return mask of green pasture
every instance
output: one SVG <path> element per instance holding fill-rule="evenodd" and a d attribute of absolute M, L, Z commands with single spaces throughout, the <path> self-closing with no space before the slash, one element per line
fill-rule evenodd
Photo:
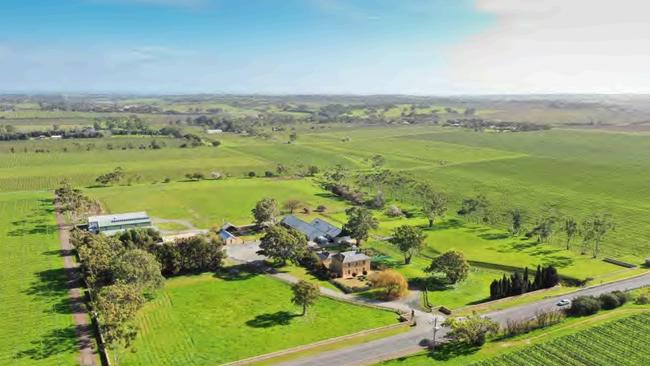
<path fill-rule="evenodd" d="M 58 366 L 78 364 L 75 329 L 68 301 L 67 280 L 59 250 L 59 245 L 50 194 L 26 192 L 22 193 L 0 193 L 0 314 L 0 364 L 13 366 L 44 365 Z"/>
<path fill-rule="evenodd" d="M 119 186 L 86 190 L 89 195 L 98 199 L 107 212 L 123 212 L 145 210 L 150 216 L 166 219 L 179 219 L 188 220 L 198 227 L 207 228 L 213 225 L 222 225 L 225 221 L 237 224 L 248 224 L 252 222 L 251 210 L 260 199 L 266 197 L 275 198 L 280 204 L 289 199 L 301 200 L 313 209 L 322 204 L 333 210 L 341 210 L 344 206 L 343 202 L 331 199 L 311 179 L 256 178 L 252 179 L 240 178 L 241 179 L 210 180 L 194 182 L 176 182 L 164 184 L 149 185 Z"/>
<path fill-rule="evenodd" d="M 350 304 L 323 297 L 304 316 L 300 316 L 300 307 L 291 304 L 291 291 L 288 285 L 261 275 L 251 275 L 240 271 L 240 275 L 219 277 L 208 275 L 181 277 L 168 280 L 163 290 L 139 312 L 137 321 L 141 329 L 133 351 L 125 351 L 119 356 L 124 365 L 180 365 L 184 366 L 201 365 L 214 365 L 275 351 L 368 329 L 396 323 L 398 317 L 393 313 Z"/>

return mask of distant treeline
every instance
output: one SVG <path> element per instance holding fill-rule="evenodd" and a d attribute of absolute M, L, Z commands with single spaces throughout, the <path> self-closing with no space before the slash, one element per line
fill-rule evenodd
<path fill-rule="evenodd" d="M 550 129 L 550 125 L 539 124 L 527 122 L 511 122 L 495 121 L 479 118 L 465 118 L 461 119 L 449 119 L 443 126 L 455 127 L 459 127 L 471 129 L 475 131 L 481 131 L 487 129 L 499 131 L 516 132 L 520 132 L 542 130 L 546 130 Z"/>
<path fill-rule="evenodd" d="M 50 138 L 54 136 L 58 136 L 63 139 L 84 138 L 98 138 L 103 137 L 103 134 L 91 128 L 76 128 L 65 130 L 44 130 L 22 131 L 17 131 L 13 126 L 7 125 L 0 125 L 0 141 L 10 141 L 27 140 L 35 138 Z"/>

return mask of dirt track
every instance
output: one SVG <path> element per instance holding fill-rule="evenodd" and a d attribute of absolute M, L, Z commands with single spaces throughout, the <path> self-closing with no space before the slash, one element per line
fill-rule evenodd
<path fill-rule="evenodd" d="M 77 337 L 77 343 L 80 351 L 79 360 L 80 365 L 85 366 L 97 366 L 97 356 L 94 350 L 93 332 L 84 303 L 83 290 L 80 279 L 80 271 L 74 259 L 74 253 L 73 248 L 70 242 L 70 227 L 65 223 L 65 219 L 57 208 L 56 219 L 59 230 L 59 236 L 61 248 L 61 255 L 64 261 L 64 268 L 67 275 L 68 281 L 70 304 L 75 325 L 75 330 Z"/>

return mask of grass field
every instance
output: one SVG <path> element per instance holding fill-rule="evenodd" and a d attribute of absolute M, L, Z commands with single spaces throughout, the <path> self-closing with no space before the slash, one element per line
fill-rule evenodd
<path fill-rule="evenodd" d="M 22 152 L 23 146 L 34 147 L 37 141 L 0 143 L 0 151 L 4 151 L 0 164 L 0 191 L 53 189 L 64 176 L 79 185 L 92 185 L 97 176 L 120 166 L 134 179 L 133 183 L 148 184 L 161 181 L 166 177 L 181 181 L 185 173 L 219 171 L 241 177 L 251 170 L 261 175 L 267 170 L 273 171 L 278 163 L 294 168 L 300 164 L 320 166 L 323 170 L 338 164 L 355 169 L 368 169 L 366 159 L 376 153 L 386 156 L 386 167 L 401 171 L 438 187 L 452 197 L 450 212 L 455 211 L 463 197 L 480 193 L 487 195 L 496 210 L 502 212 L 516 206 L 526 212 L 528 226 L 532 225 L 543 207 L 553 206 L 559 214 L 574 216 L 579 220 L 595 212 L 610 212 L 617 224 L 616 231 L 610 234 L 603 244 L 603 254 L 629 260 L 638 263 L 650 253 L 650 219 L 643 213 L 650 209 L 650 188 L 647 184 L 650 168 L 650 136 L 646 134 L 617 133 L 579 130 L 556 130 L 510 134 L 480 133 L 446 128 L 409 126 L 385 128 L 360 128 L 342 127 L 301 131 L 295 144 L 286 144 L 286 136 L 276 135 L 269 139 L 236 136 L 225 134 L 218 137 L 224 143 L 218 148 L 181 149 L 169 147 L 161 150 L 103 150 L 106 140 L 80 141 L 82 147 L 87 143 L 96 143 L 97 150 L 60 152 L 61 147 L 70 141 L 37 142 L 51 145 L 51 152 L 44 154 Z M 564 237 L 559 233 L 554 240 L 561 243 Z M 14 147 L 17 153 L 8 153 L 9 147 Z"/>
<path fill-rule="evenodd" d="M 489 285 L 491 281 L 511 272 L 513 268 L 529 267 L 534 269 L 538 264 L 555 265 L 562 275 L 582 279 L 589 277 L 597 278 L 621 270 L 620 267 L 564 250 L 560 246 L 546 245 L 536 245 L 531 242 L 514 239 L 500 231 L 474 225 L 467 225 L 455 219 L 449 219 L 427 230 L 426 248 L 408 265 L 404 265 L 401 253 L 391 244 L 372 239 L 363 246 L 372 248 L 387 256 L 394 267 L 410 280 L 429 276 L 423 270 L 428 266 L 434 256 L 451 249 L 462 251 L 470 261 L 476 262 L 467 280 L 453 286 L 443 286 L 437 289 L 431 289 L 429 296 L 432 304 L 456 308 L 485 301 L 489 296 Z M 188 220 L 198 228 L 207 228 L 228 221 L 238 224 L 246 224 L 252 221 L 250 211 L 256 202 L 263 197 L 274 197 L 281 203 L 288 199 L 295 198 L 307 203 L 312 209 L 321 204 L 329 208 L 324 215 L 313 214 L 305 216 L 306 220 L 319 216 L 338 225 L 345 223 L 344 202 L 332 198 L 310 179 L 245 179 L 241 178 L 216 181 L 186 182 L 174 182 L 166 184 L 123 186 L 88 189 L 88 193 L 99 200 L 107 212 L 123 212 L 145 210 L 152 216 L 157 218 Z M 426 225 L 426 219 L 419 217 L 408 219 L 394 219 L 376 212 L 381 224 L 375 235 L 389 235 L 392 229 L 400 225 Z M 296 268 L 290 269 L 296 276 L 314 279 L 310 275 Z M 322 285 L 330 287 L 328 282 L 322 280 Z"/>
<path fill-rule="evenodd" d="M 77 353 L 75 331 L 72 317 L 68 303 L 67 280 L 63 267 L 63 261 L 59 254 L 59 243 L 49 194 L 25 192 L 21 193 L 0 193 L 0 315 L 0 365 L 24 366 L 31 365 L 75 365 Z"/>
<path fill-rule="evenodd" d="M 123 212 L 145 210 L 152 216 L 167 219 L 180 219 L 189 220 L 197 227 L 208 228 L 214 225 L 221 225 L 226 221 L 238 224 L 248 224 L 252 222 L 251 210 L 260 198 L 269 197 L 277 199 L 281 205 L 288 199 L 297 199 L 306 203 L 312 209 L 323 203 L 329 210 L 340 210 L 345 206 L 342 202 L 328 198 L 316 184 L 307 179 L 275 179 L 260 178 L 256 179 L 229 179 L 218 181 L 180 182 L 152 185 L 136 185 L 129 187 L 122 186 L 92 189 L 87 191 L 92 197 L 98 198 L 107 212 Z"/>
<path fill-rule="evenodd" d="M 398 319 L 394 313 L 344 303 L 327 298 L 321 298 L 304 316 L 300 316 L 300 308 L 290 303 L 291 291 L 288 285 L 264 276 L 249 276 L 242 271 L 241 276 L 220 278 L 210 275 L 183 277 L 168 280 L 163 291 L 141 311 L 138 317 L 141 332 L 134 346 L 135 351 L 123 353 L 120 357 L 124 365 L 213 365 L 310 343 L 320 340 L 395 323 Z"/>

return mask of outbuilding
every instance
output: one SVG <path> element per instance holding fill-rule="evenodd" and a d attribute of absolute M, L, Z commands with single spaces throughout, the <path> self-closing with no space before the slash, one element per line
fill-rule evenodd
<path fill-rule="evenodd" d="M 152 227 L 152 222 L 149 216 L 144 212 L 133 212 L 127 213 L 92 216 L 88 217 L 88 231 L 95 233 L 102 233 L 108 235 L 112 235 L 126 230 L 138 228 L 147 228 Z"/>

